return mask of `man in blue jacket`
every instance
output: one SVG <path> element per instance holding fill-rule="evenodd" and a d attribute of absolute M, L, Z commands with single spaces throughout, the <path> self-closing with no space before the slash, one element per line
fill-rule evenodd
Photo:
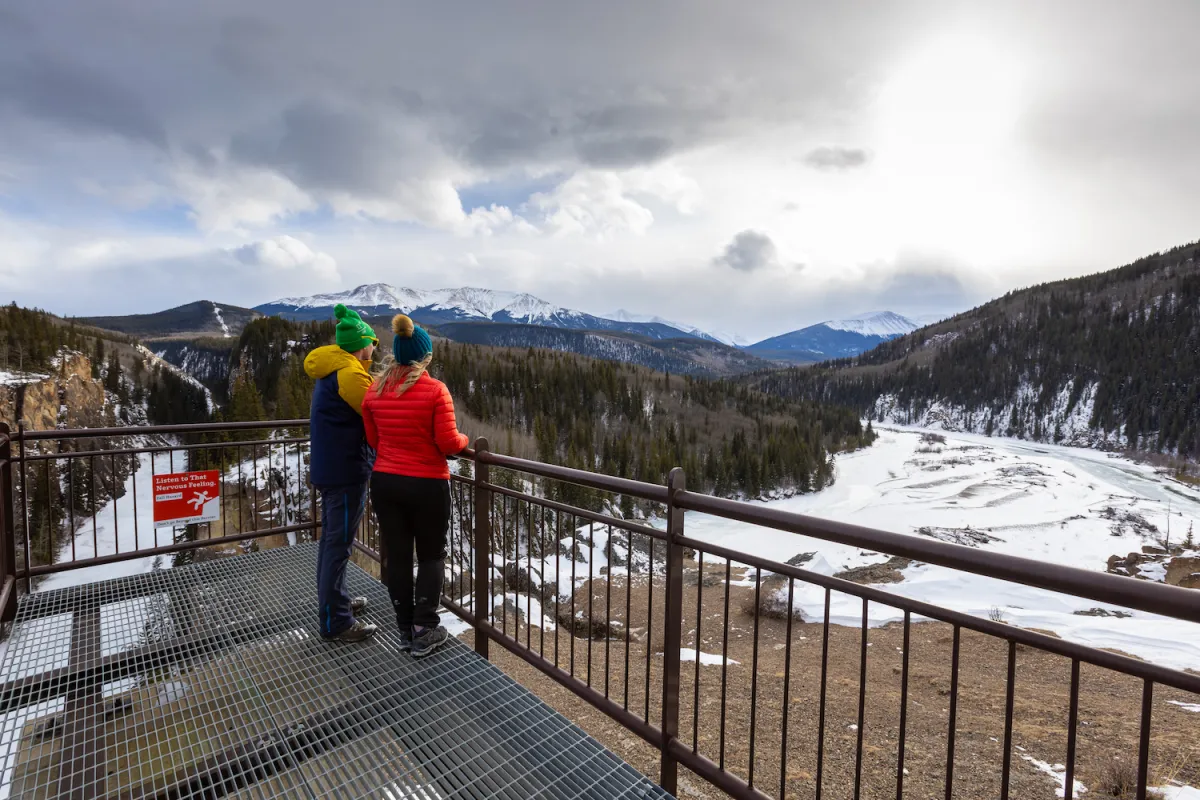
<path fill-rule="evenodd" d="M 369 370 L 378 340 L 374 331 L 356 312 L 340 304 L 336 306 L 336 344 L 315 349 L 305 358 L 305 372 L 316 381 L 312 397 L 310 425 L 311 449 L 310 472 L 313 485 L 321 493 L 322 531 L 319 545 L 318 566 L 319 627 L 323 639 L 360 643 L 374 635 L 378 627 L 354 618 L 354 613 L 366 609 L 366 597 L 350 598 L 345 590 L 345 574 L 355 535 L 365 509 L 366 491 L 375 456 L 366 443 L 361 407 L 372 380 Z"/>

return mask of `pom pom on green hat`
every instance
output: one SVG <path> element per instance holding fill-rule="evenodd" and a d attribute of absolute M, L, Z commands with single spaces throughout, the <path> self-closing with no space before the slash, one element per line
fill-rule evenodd
<path fill-rule="evenodd" d="M 357 352 L 372 344 L 378 344 L 377 336 L 371 326 L 364 322 L 356 311 L 339 303 L 335 308 L 334 313 L 337 320 L 335 341 L 340 348 L 351 353 Z"/>

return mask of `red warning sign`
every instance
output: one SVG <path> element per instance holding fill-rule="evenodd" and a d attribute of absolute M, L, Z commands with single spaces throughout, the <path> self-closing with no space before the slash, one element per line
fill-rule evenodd
<path fill-rule="evenodd" d="M 153 507 L 154 527 L 216 521 L 220 518 L 220 472 L 216 470 L 155 475 L 153 481 L 154 502 Z"/>

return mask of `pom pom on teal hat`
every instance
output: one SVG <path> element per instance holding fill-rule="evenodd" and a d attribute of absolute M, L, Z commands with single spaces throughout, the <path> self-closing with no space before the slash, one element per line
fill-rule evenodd
<path fill-rule="evenodd" d="M 419 363 L 432 353 L 432 342 L 427 332 L 421 327 L 417 325 L 406 315 L 400 314 L 393 318 L 392 326 L 394 335 L 393 344 L 393 353 L 396 361 L 401 364 L 408 365 Z"/>

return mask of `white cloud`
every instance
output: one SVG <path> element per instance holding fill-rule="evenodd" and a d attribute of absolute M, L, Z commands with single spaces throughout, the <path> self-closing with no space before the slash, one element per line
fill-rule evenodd
<path fill-rule="evenodd" d="M 262 267 L 277 272 L 290 271 L 308 271 L 320 280 L 334 281 L 341 279 L 334 259 L 326 253 L 313 251 L 306 243 L 288 235 L 282 235 L 277 237 L 247 244 L 230 251 L 235 259 L 250 267 Z"/>
<path fill-rule="evenodd" d="M 525 218 L 516 214 L 507 206 L 493 204 L 487 208 L 481 207 L 472 210 L 464 219 L 457 231 L 463 235 L 475 235 L 485 237 L 506 233 L 511 233 L 527 236 L 540 234 L 538 229 Z"/>
<path fill-rule="evenodd" d="M 576 234 L 603 239 L 626 233 L 641 234 L 646 232 L 654 221 L 653 212 L 628 196 L 620 177 L 614 171 L 579 171 L 549 193 L 539 193 L 530 198 L 529 206 L 540 215 L 543 227 L 551 233 L 558 236 Z"/>
<path fill-rule="evenodd" d="M 190 208 L 190 213 L 198 228 L 205 233 L 227 233 L 268 226 L 297 213 L 314 210 L 317 206 L 315 199 L 285 177 L 271 170 L 223 165 L 214 170 L 200 170 L 190 166 L 177 170 L 174 176 L 175 189 Z"/>

